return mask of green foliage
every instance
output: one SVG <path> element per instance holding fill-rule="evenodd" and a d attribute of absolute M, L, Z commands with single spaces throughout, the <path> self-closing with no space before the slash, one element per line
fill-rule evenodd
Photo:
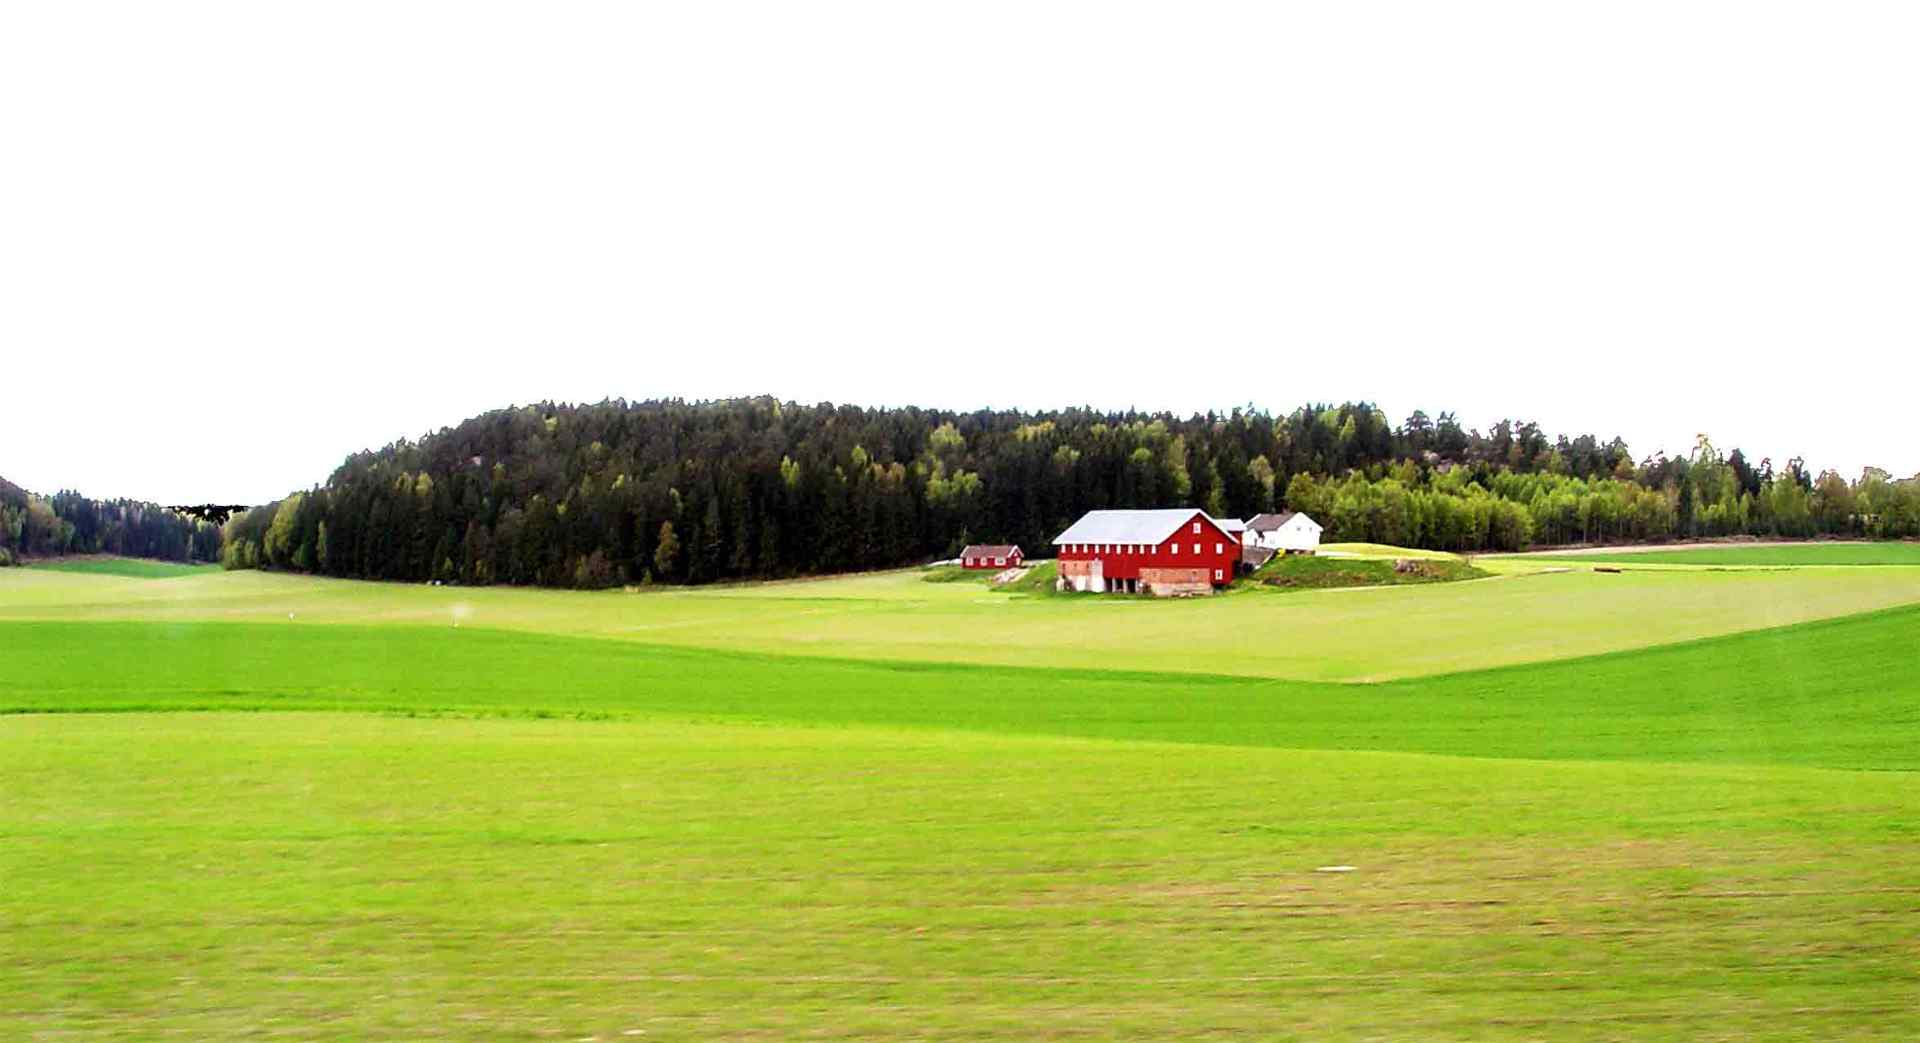
<path fill-rule="evenodd" d="M 1536 424 L 1499 421 L 1486 433 L 1465 429 L 1453 415 L 1417 412 L 1397 427 L 1369 403 L 1311 404 L 1279 417 L 1248 410 L 1190 416 L 1069 410 L 1041 413 L 804 406 L 761 398 L 698 403 L 675 401 L 533 406 L 490 413 L 425 438 L 350 457 L 322 486 L 243 515 L 226 537 L 256 544 L 224 558 L 344 577 L 576 586 L 596 551 L 614 585 L 652 575 L 663 582 L 696 583 L 884 569 L 950 556 L 969 540 L 1017 543 L 1036 550 L 1088 509 L 1189 506 L 1243 519 L 1284 503 L 1326 524 L 1328 538 L 1467 552 L 1516 550 L 1538 544 L 1630 542 L 1740 533 L 1775 536 L 1842 534 L 1880 538 L 1920 535 L 1920 483 L 1871 472 L 1852 485 L 1837 475 L 1807 476 L 1797 460 L 1777 474 L 1768 460 L 1756 467 L 1703 441 L 1686 457 L 1633 462 L 1620 439 L 1549 437 Z M 0 496 L 0 536 L 30 508 Z M 189 557 L 217 557 L 219 533 L 197 533 Z M 661 569 L 659 532 L 674 525 L 670 569 Z M 61 534 L 37 524 L 37 539 L 59 543 Z M 82 525 L 71 544 L 91 549 Z"/>
<path fill-rule="evenodd" d="M 680 546 L 671 521 L 663 521 L 660 526 L 658 538 L 653 556 L 653 576 L 663 579 L 673 576 L 678 563 Z"/>
<path fill-rule="evenodd" d="M 0 550 L 11 560 L 41 556 L 102 554 L 174 561 L 215 561 L 220 555 L 220 534 L 217 528 L 196 518 L 154 504 L 129 500 L 98 501 L 64 489 L 50 498 L 37 497 L 0 478 Z"/>
<path fill-rule="evenodd" d="M 280 503 L 261 542 L 263 556 L 266 564 L 285 568 L 295 566 L 296 526 L 300 510 L 305 502 L 305 494 L 295 493 Z"/>

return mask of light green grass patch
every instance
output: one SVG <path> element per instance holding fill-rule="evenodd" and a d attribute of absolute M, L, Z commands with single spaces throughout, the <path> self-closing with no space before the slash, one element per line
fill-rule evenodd
<path fill-rule="evenodd" d="M 1920 570 L 1899 567 L 1735 572 L 1637 571 L 1618 576 L 1576 572 L 1366 591 L 1309 591 L 1282 597 L 1221 597 L 1184 600 L 1090 596 L 1036 596 L 1051 589 L 1052 567 L 1043 563 L 1011 591 L 923 582 L 919 570 L 707 590 L 591 593 L 368 583 L 255 572 L 210 573 L 163 583 L 23 570 L 0 571 L 0 619 L 207 621 L 306 622 L 450 626 L 457 611 L 472 626 L 619 638 L 653 644 L 880 660 L 1196 672 L 1329 680 L 1407 677 L 1643 647 L 1920 602 Z"/>
<path fill-rule="evenodd" d="M 1920 798 L 1914 776 L 1796 769 L 1523 762 L 844 729 L 174 714 L 0 719 L 0 1036 L 14 1038 L 567 1039 L 1338 1039 L 1907 1038 L 1919 1033 L 1915 840 Z"/>
<path fill-rule="evenodd" d="M 54 559 L 30 563 L 28 568 L 46 571 L 146 579 L 173 579 L 219 572 L 220 566 L 207 563 L 185 563 L 106 556 Z"/>
<path fill-rule="evenodd" d="M 1578 553 L 1529 556 L 1535 561 L 1557 560 L 1573 562 L 1596 562 L 1637 565 L 1749 566 L 1754 567 L 1829 566 L 1920 566 L 1920 542 L 1874 542 L 1870 543 L 1722 544 L 1638 551 L 1630 549 L 1602 549 Z"/>

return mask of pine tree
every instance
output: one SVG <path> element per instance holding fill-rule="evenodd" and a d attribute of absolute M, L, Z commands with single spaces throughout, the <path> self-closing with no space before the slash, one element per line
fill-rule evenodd
<path fill-rule="evenodd" d="M 671 521 L 662 521 L 653 557 L 653 573 L 655 578 L 663 582 L 668 582 L 674 574 L 678 562 L 680 546 Z"/>

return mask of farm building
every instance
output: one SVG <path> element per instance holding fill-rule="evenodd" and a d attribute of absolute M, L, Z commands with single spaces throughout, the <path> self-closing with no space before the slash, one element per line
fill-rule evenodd
<path fill-rule="evenodd" d="M 1205 512 L 1190 508 L 1156 510 L 1106 510 L 1089 512 L 1055 538 L 1061 589 L 1098 592 L 1151 593 L 1162 596 L 1209 592 L 1231 581 L 1241 557 L 1241 541 Z"/>
<path fill-rule="evenodd" d="M 1001 569 L 1020 566 L 1024 560 L 1022 550 L 1016 545 L 969 545 L 961 551 L 960 559 L 963 567 L 973 569 Z"/>
<path fill-rule="evenodd" d="M 1279 513 L 1263 513 L 1248 521 L 1245 542 L 1251 547 L 1258 547 L 1282 553 L 1314 553 L 1318 549 L 1323 527 L 1304 513 L 1288 511 Z"/>

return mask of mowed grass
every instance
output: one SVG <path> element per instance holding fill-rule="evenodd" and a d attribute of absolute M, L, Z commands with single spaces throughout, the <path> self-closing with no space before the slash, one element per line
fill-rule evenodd
<path fill-rule="evenodd" d="M 1730 544 L 1643 550 L 1598 550 L 1573 554 L 1553 554 L 1553 560 L 1639 564 L 1718 566 L 1920 566 L 1920 542 L 1883 542 L 1867 543 Z M 1549 556 L 1536 554 L 1535 560 L 1547 560 Z"/>
<path fill-rule="evenodd" d="M 1917 600 L 1914 569 L 1521 575 L 1470 583 L 1181 602 L 1009 596 L 907 573 L 692 593 L 618 594 L 445 590 L 238 573 L 157 583 L 111 576 L 0 575 L 0 767 L 0 1039 L 626 1040 L 1319 1039 L 1920 1039 L 1920 605 L 1831 618 L 1854 606 Z M 1281 646 L 1259 665 L 1309 675 L 1397 677 L 1374 685 L 1226 675 L 1239 648 Z M 988 640 L 1014 641 L 1049 667 L 994 664 Z M 1435 674 L 1445 662 L 1510 665 Z"/>
<path fill-rule="evenodd" d="M 0 569 L 0 620 L 254 621 L 376 625 L 404 623 L 449 627 L 456 616 L 472 626 L 603 637 L 694 648 L 879 660 L 1186 672 L 1334 681 L 1400 678 L 1609 652 L 1834 617 L 1920 601 L 1920 568 L 1874 568 L 1700 572 L 1650 570 L 1603 576 L 1584 570 L 1545 574 L 1527 561 L 1497 579 L 1404 588 L 1307 591 L 1280 597 L 1218 597 L 1177 601 L 1092 595 L 1044 596 L 1024 590 L 1001 593 L 973 583 L 927 583 L 920 570 L 709 590 L 591 593 L 364 583 L 252 572 L 204 575 L 164 582 Z M 1041 588 L 1051 581 L 1044 565 L 1027 578 Z"/>
<path fill-rule="evenodd" d="M 759 655 L 477 629 L 236 624 L 0 623 L 0 710 L 17 712 L 288 709 L 616 717 L 934 728 L 1226 745 L 1383 750 L 1487 757 L 1784 763 L 1847 768 L 1920 769 L 1920 606 L 1626 653 L 1368 685 L 1256 680 L 1223 676 L 896 663 Z"/>
<path fill-rule="evenodd" d="M 352 714 L 17 716 L 0 724 L 0 1037 L 27 1039 L 193 1038 L 534 1040 L 893 1039 L 1898 1039 L 1920 1034 L 1920 860 L 1913 859 L 1920 791 L 1911 775 L 1752 767 L 1567 763 L 1109 742 L 926 731 L 689 724 L 385 719 Z"/>
<path fill-rule="evenodd" d="M 179 563 L 145 559 L 99 556 L 56 559 L 30 563 L 24 567 L 46 571 L 146 579 L 170 579 L 217 573 L 220 566 L 204 563 Z"/>

